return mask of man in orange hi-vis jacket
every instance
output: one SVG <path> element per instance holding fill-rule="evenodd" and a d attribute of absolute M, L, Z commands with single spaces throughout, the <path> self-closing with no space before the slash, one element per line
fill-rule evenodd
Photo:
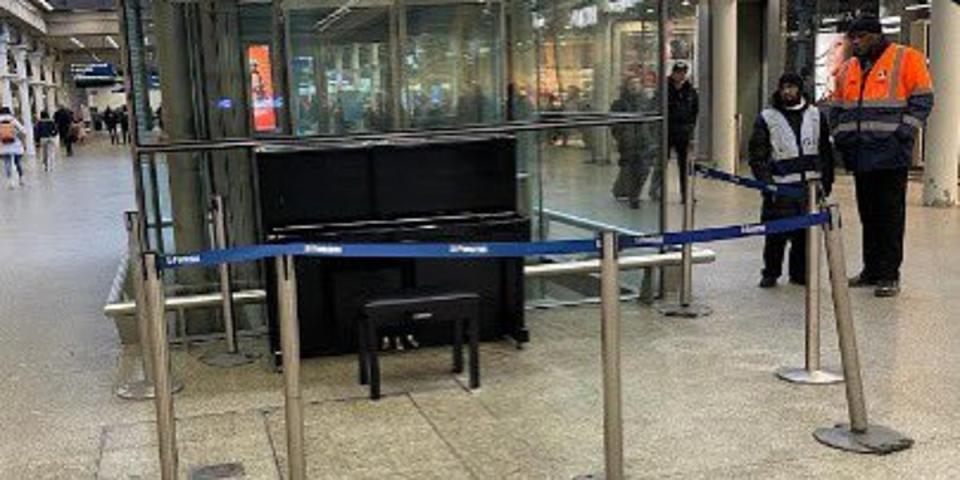
<path fill-rule="evenodd" d="M 852 287 L 873 287 L 877 297 L 891 297 L 899 294 L 905 222 L 907 178 L 918 130 L 923 127 L 934 105 L 933 86 L 924 55 L 916 50 L 884 40 L 880 21 L 875 17 L 860 17 L 853 22 L 847 32 L 855 56 L 845 63 L 838 76 L 830 114 L 835 145 L 843 157 L 846 166 L 855 176 L 857 203 L 863 229 L 863 271 L 849 282 Z"/>

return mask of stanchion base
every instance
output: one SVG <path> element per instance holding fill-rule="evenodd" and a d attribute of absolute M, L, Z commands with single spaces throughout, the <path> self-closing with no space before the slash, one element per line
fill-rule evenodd
<path fill-rule="evenodd" d="M 115 390 L 116 395 L 122 399 L 131 400 L 147 400 L 155 398 L 155 390 L 153 385 L 144 380 L 139 380 L 118 385 Z M 182 382 L 178 380 L 172 380 L 171 392 L 175 394 L 183 390 L 184 386 Z"/>
<path fill-rule="evenodd" d="M 585 474 L 579 475 L 574 477 L 573 480 L 603 480 L 607 477 L 603 474 Z"/>
<path fill-rule="evenodd" d="M 659 304 L 656 308 L 661 314 L 668 317 L 697 318 L 711 315 L 713 312 L 712 308 L 705 305 L 695 304 L 684 305 L 680 304 Z"/>
<path fill-rule="evenodd" d="M 908 449 L 913 445 L 914 441 L 900 433 L 887 427 L 871 425 L 862 433 L 851 432 L 848 424 L 839 424 L 832 428 L 819 428 L 814 433 L 814 437 L 821 443 L 830 447 L 850 452 L 866 454 L 884 455 Z"/>
<path fill-rule="evenodd" d="M 200 361 L 207 365 L 224 368 L 229 368 L 236 367 L 252 363 L 258 357 L 256 354 L 240 352 L 230 353 L 232 352 L 211 352 L 201 357 Z"/>
<path fill-rule="evenodd" d="M 802 368 L 793 368 L 785 367 L 776 371 L 775 375 L 780 379 L 791 383 L 809 385 L 828 385 L 842 383 L 844 380 L 843 375 L 823 370 L 808 371 Z"/>

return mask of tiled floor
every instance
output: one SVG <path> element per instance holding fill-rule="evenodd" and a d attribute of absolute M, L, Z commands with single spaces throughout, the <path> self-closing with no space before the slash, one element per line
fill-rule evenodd
<path fill-rule="evenodd" d="M 771 375 L 777 367 L 802 363 L 803 289 L 789 285 L 767 292 L 757 289 L 761 239 L 717 244 L 718 262 L 697 269 L 696 298 L 717 310 L 713 316 L 696 320 L 665 319 L 641 305 L 624 304 L 623 360 L 625 453 L 630 478 L 960 478 L 960 372 L 960 325 L 956 320 L 960 305 L 960 256 L 951 246 L 960 235 L 959 212 L 918 208 L 919 184 L 911 185 L 904 295 L 882 301 L 861 290 L 853 294 L 871 420 L 906 431 L 918 441 L 912 450 L 884 457 L 845 454 L 820 446 L 812 437 L 813 429 L 845 419 L 844 387 L 799 387 L 780 382 Z M 123 402 L 112 394 L 113 385 L 127 375 L 135 350 L 121 348 L 113 324 L 99 313 L 125 243 L 121 213 L 132 205 L 130 166 L 123 149 L 91 144 L 52 174 L 31 176 L 26 190 L 0 191 L 0 396 L 0 479 L 157 479 L 157 455 L 152 403 Z M 306 360 L 303 374 L 309 478 L 463 478 L 562 479 L 603 469 L 598 308 L 583 307 L 528 312 L 533 341 L 523 351 L 501 342 L 482 346 L 483 388 L 472 393 L 464 388 L 466 378 L 450 376 L 447 350 L 425 350 L 383 357 L 384 400 L 372 403 L 357 383 L 354 357 Z M 186 478 L 196 467 L 240 462 L 248 479 L 281 479 L 285 464 L 281 379 L 260 363 L 222 371 L 197 360 L 210 345 L 199 345 L 174 351 L 175 368 L 187 387 L 176 399 L 181 472 Z M 720 184 L 702 183 L 698 214 L 700 225 L 719 225 L 756 219 L 757 195 Z M 859 262 L 859 233 L 848 179 L 843 179 L 836 192 L 847 218 L 845 235 L 851 274 Z M 824 289 L 824 365 L 837 367 L 836 339 Z M 589 201 L 614 217 L 630 214 L 599 195 Z M 572 178 L 599 167 L 576 164 L 561 174 Z M 244 349 L 264 351 L 263 339 L 246 339 Z"/>

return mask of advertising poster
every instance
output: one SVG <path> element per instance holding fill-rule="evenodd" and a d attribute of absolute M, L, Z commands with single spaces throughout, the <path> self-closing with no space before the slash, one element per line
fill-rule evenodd
<path fill-rule="evenodd" d="M 817 35 L 816 46 L 815 94 L 817 103 L 827 100 L 831 97 L 836 86 L 837 77 L 844 63 L 850 56 L 850 49 L 845 33 L 824 33 Z"/>
<path fill-rule="evenodd" d="M 250 73 L 251 96 L 253 105 L 254 123 L 255 130 L 259 132 L 272 131 L 277 128 L 277 123 L 274 100 L 274 93 L 272 83 L 272 73 L 270 57 L 270 49 L 268 45 L 250 45 L 247 50 L 247 56 Z"/>

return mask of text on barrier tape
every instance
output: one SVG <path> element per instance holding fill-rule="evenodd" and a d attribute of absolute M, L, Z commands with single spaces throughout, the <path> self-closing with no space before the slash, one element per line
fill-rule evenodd
<path fill-rule="evenodd" d="M 735 175 L 724 172 L 701 165 L 695 163 L 694 168 L 695 172 L 704 177 L 723 181 L 748 188 L 759 190 L 765 192 L 797 198 L 805 198 L 806 194 L 805 190 L 792 186 L 771 184 L 754 179 Z"/>

